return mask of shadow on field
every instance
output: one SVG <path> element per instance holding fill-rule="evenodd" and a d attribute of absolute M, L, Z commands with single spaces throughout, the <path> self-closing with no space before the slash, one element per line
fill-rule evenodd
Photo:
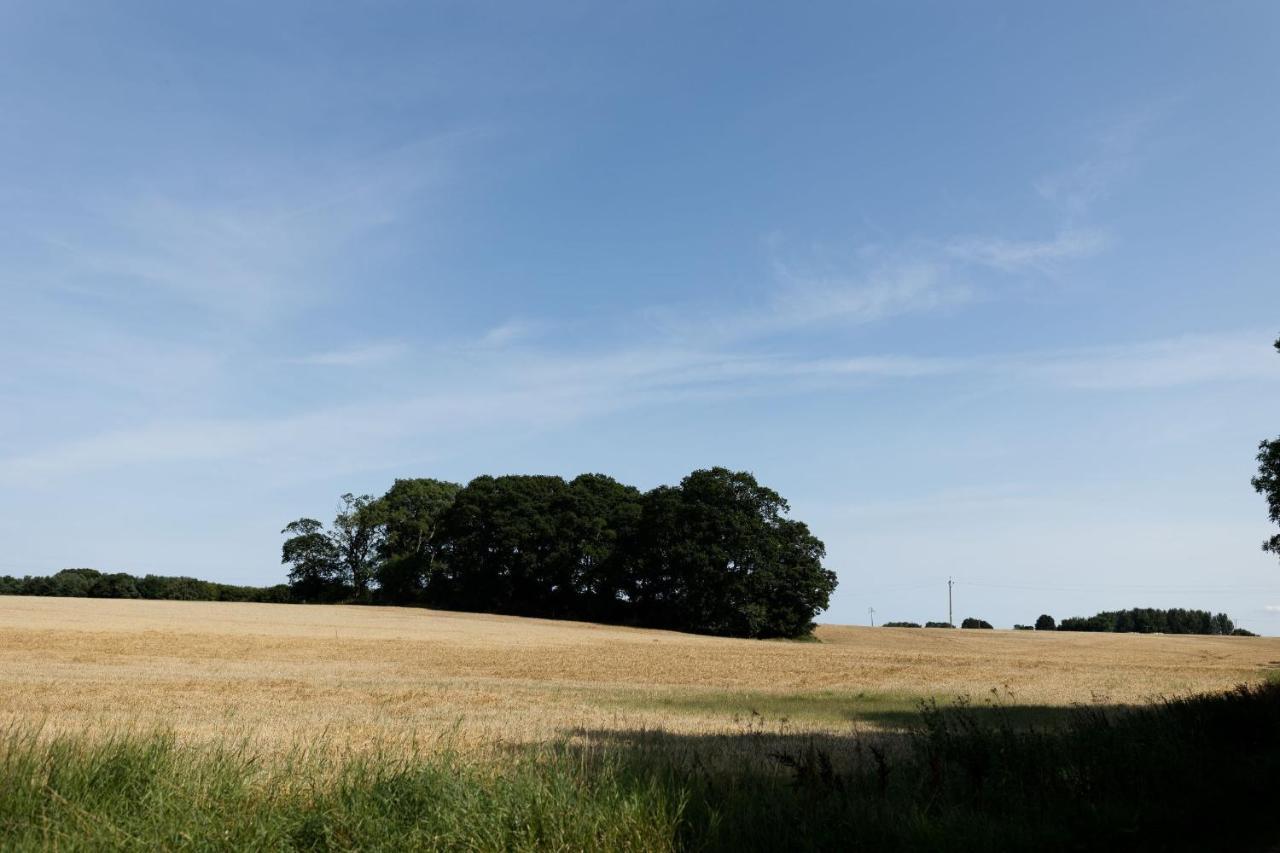
<path fill-rule="evenodd" d="M 898 694 L 826 691 L 780 694 L 761 691 L 717 691 L 634 694 L 613 703 L 628 708 L 699 715 L 733 721 L 740 726 L 785 725 L 795 722 L 866 724 L 879 729 L 910 730 L 919 724 L 926 709 L 941 709 L 944 714 L 963 709 L 969 718 L 984 725 L 998 726 L 1055 728 L 1068 722 L 1079 711 L 1079 705 L 1020 704 L 1012 693 L 993 690 L 978 700 L 967 697 L 924 699 L 918 696 Z M 1127 706 L 1096 702 L 1090 707 L 1118 711 Z"/>
<path fill-rule="evenodd" d="M 1280 838 L 1280 682 L 1132 708 L 1079 707 L 1045 728 L 998 707 L 924 707 L 908 729 L 809 736 L 751 716 L 736 733 L 691 735 L 654 731 L 581 730 L 557 744 L 513 746 L 493 756 L 403 749 L 346 755 L 328 752 L 324 743 L 270 761 L 246 747 L 184 745 L 165 733 L 87 739 L 0 728 L 0 850 L 305 850 L 309 851 L 534 850 L 650 851 L 861 850 L 874 851 L 1271 850 Z"/>
<path fill-rule="evenodd" d="M 893 711 L 861 717 L 899 730 L 803 735 L 753 717 L 735 734 L 679 734 L 655 730 L 576 730 L 564 749 L 583 766 L 604 766 L 641 786 L 657 786 L 682 805 L 679 847 L 706 850 L 1071 850 L 1124 848 L 1130 850 L 1272 849 L 1280 835 L 1280 686 L 1272 683 L 1137 707 L 1097 706 L 1070 708 L 985 705 L 926 706 L 913 712 Z"/>

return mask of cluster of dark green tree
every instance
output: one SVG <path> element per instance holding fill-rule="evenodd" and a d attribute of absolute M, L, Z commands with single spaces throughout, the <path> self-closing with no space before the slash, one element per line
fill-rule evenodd
<path fill-rule="evenodd" d="M 826 607 L 837 580 L 822 564 L 824 546 L 803 523 L 787 518 L 787 501 L 747 473 L 717 468 L 693 471 L 676 486 L 661 486 L 645 493 L 601 474 L 586 474 L 569 481 L 556 476 L 480 476 L 464 486 L 432 479 L 398 480 L 383 497 L 344 495 L 331 526 L 306 517 L 286 525 L 282 554 L 295 598 L 306 601 L 373 601 L 473 611 L 618 623 L 741 637 L 797 637 L 812 631 L 814 615 Z"/>
<path fill-rule="evenodd" d="M 1176 608 L 1167 610 L 1148 608 L 1135 608 L 1126 610 L 1101 612 L 1091 617 L 1073 617 L 1062 619 L 1056 630 L 1066 631 L 1144 633 L 1230 635 L 1236 631 L 1233 621 L 1224 613 L 1212 614 L 1208 611 Z"/>
<path fill-rule="evenodd" d="M 16 595 L 174 600 L 261 602 L 286 602 L 292 599 L 289 587 L 283 584 L 264 588 L 233 585 L 204 581 L 188 577 L 161 576 L 149 574 L 139 578 L 126 573 L 104 573 L 88 567 L 61 570 L 52 576 L 0 576 L 0 594 Z"/>

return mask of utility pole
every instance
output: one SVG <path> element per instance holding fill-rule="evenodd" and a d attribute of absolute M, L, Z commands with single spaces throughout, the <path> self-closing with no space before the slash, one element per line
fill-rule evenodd
<path fill-rule="evenodd" d="M 953 581 L 949 576 L 948 583 L 948 622 L 950 625 L 954 625 L 953 611 L 952 606 L 952 593 Z"/>
<path fill-rule="evenodd" d="M 874 611 L 875 613 L 874 607 L 869 607 L 868 611 L 870 618 L 871 627 L 875 627 L 874 618 Z"/>

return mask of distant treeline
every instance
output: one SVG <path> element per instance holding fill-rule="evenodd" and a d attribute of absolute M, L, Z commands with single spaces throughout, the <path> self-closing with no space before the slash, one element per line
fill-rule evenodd
<path fill-rule="evenodd" d="M 432 479 L 399 479 L 383 497 L 344 495 L 332 526 L 306 517 L 286 525 L 282 554 L 294 596 L 303 601 L 365 601 L 646 626 L 740 637 L 795 637 L 807 634 L 837 584 L 835 574 L 823 567 L 824 546 L 802 522 L 787 518 L 787 501 L 747 473 L 715 468 L 692 472 L 677 486 L 660 486 L 645 493 L 602 474 L 586 474 L 567 481 L 557 476 L 480 476 L 464 486 Z"/>
<path fill-rule="evenodd" d="M 962 621 L 961 629 L 993 629 L 992 625 L 984 620 L 973 618 L 967 618 Z M 884 623 L 882 627 L 915 628 L 922 628 L 920 623 L 909 621 L 892 621 Z M 922 627 L 929 628 L 940 628 L 953 629 L 957 626 L 949 622 L 929 621 Z"/>
<path fill-rule="evenodd" d="M 1127 610 L 1102 612 L 1092 617 L 1070 617 L 1057 624 L 1051 615 L 1041 614 L 1033 625 L 1014 625 L 1015 630 L 1144 633 L 1257 636 L 1248 630 L 1236 627 L 1231 619 L 1224 613 L 1214 614 L 1204 610 L 1136 608 Z M 966 617 L 961 624 L 961 628 L 978 629 L 989 629 L 993 626 L 984 620 Z M 919 623 L 904 621 L 885 622 L 883 627 L 921 627 Z M 949 623 L 928 622 L 925 627 L 955 627 Z"/>
<path fill-rule="evenodd" d="M 206 601 L 266 602 L 280 603 L 294 600 L 289 587 L 283 584 L 269 587 L 240 586 L 204 581 L 189 577 L 149 575 L 136 577 L 126 573 L 105 573 L 89 568 L 73 568 L 60 571 L 50 576 L 0 576 L 0 594 L 16 595 Z"/>
<path fill-rule="evenodd" d="M 1176 608 L 1167 610 L 1151 608 L 1135 608 L 1126 610 L 1100 612 L 1092 617 L 1068 617 L 1058 623 L 1057 629 L 1063 631 L 1185 634 L 1220 635 L 1230 635 L 1237 631 L 1233 621 L 1224 613 L 1212 614 L 1208 611 Z"/>

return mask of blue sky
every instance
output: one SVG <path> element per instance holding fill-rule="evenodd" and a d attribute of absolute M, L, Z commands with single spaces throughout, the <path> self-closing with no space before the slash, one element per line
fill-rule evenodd
<path fill-rule="evenodd" d="M 926 4 L 560 3 L 43 3 L 0 6 L 0 298 L 0 573 L 39 573 L 77 565 L 252 583 L 279 582 L 279 528 L 300 514 L 329 518 L 341 491 L 381 493 L 395 477 L 601 471 L 646 488 L 716 464 L 755 471 L 821 536 L 842 582 L 824 621 L 945 618 L 947 575 L 956 577 L 956 611 L 1002 625 L 1126 606 L 1207 606 L 1262 632 L 1280 634 L 1280 564 L 1258 549 L 1268 530 L 1262 500 L 1248 487 L 1258 440 L 1280 433 L 1280 361 L 1269 345 L 1280 332 L 1280 8 L 1271 3 Z"/>

